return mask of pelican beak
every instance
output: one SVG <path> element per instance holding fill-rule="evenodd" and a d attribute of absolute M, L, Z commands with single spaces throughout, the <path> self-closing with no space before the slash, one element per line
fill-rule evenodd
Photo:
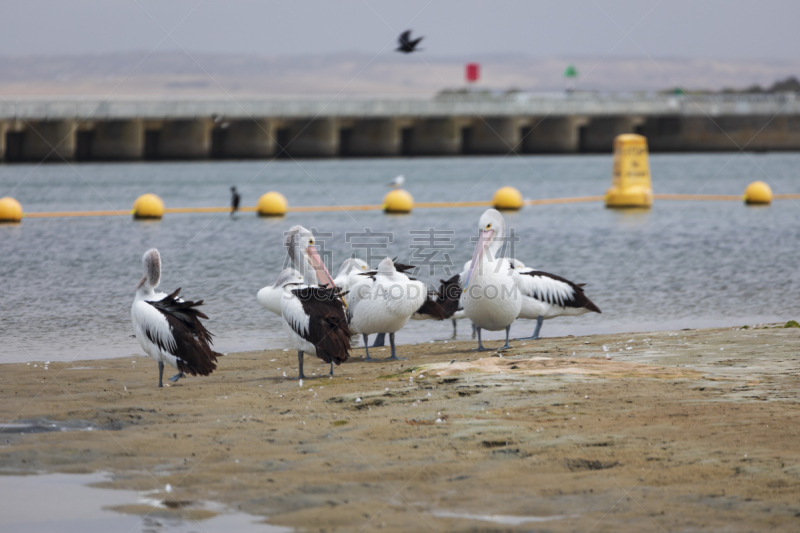
<path fill-rule="evenodd" d="M 140 281 L 137 286 L 137 290 L 142 287 L 146 280 L 146 276 L 144 276 Z"/>
<path fill-rule="evenodd" d="M 328 285 L 329 288 L 335 288 L 333 281 L 323 262 L 317 252 L 313 245 L 308 247 L 307 250 L 310 266 L 316 271 L 317 277 L 321 285 Z"/>
<path fill-rule="evenodd" d="M 494 230 L 482 230 L 480 232 L 478 241 L 472 258 L 470 268 L 465 279 L 464 290 L 468 287 L 474 271 L 477 267 L 484 254 L 486 249 L 492 241 L 494 234 Z"/>

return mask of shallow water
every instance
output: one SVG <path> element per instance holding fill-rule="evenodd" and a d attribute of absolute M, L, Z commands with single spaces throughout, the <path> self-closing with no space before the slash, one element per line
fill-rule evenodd
<path fill-rule="evenodd" d="M 104 489 L 91 486 L 109 480 L 111 475 L 100 473 L 90 474 L 53 474 L 24 476 L 0 475 L 0 513 L 3 533 L 105 533 L 113 531 L 159 533 L 228 533 L 232 531 L 247 533 L 279 533 L 290 532 L 290 528 L 271 526 L 260 522 L 264 519 L 239 512 L 227 512 L 221 505 L 210 503 L 191 504 L 191 508 L 211 510 L 219 514 L 203 520 L 194 520 L 178 512 L 168 513 L 174 516 L 167 516 L 164 512 L 168 507 L 151 494 L 133 491 Z M 108 508 L 137 504 L 150 509 L 150 513 L 142 515 L 120 513 Z"/>
<path fill-rule="evenodd" d="M 187 299 L 204 299 L 209 329 L 216 335 L 215 346 L 223 352 L 288 346 L 278 318 L 261 309 L 254 297 L 259 288 L 272 283 L 284 264 L 283 232 L 296 223 L 333 234 L 324 241 L 335 269 L 353 250 L 346 234 L 370 231 L 392 233 L 392 243 L 374 252 L 418 265 L 428 250 L 414 250 L 410 230 L 451 230 L 453 249 L 441 249 L 435 260 L 449 261 L 455 274 L 470 257 L 482 207 L 451 209 L 419 209 L 409 216 L 387 216 L 379 212 L 293 213 L 282 219 L 260 219 L 248 212 L 233 220 L 226 214 L 174 214 L 158 222 L 136 222 L 127 217 L 30 219 L 19 225 L 0 225 L 0 273 L 2 281 L 0 362 L 88 359 L 142 354 L 130 326 L 129 309 L 141 272 L 141 254 L 152 245 L 160 249 L 163 259 L 162 290 L 180 288 Z M 781 200 L 768 207 L 747 207 L 738 202 L 658 201 L 650 211 L 613 211 L 597 203 L 528 207 L 505 218 L 520 238 L 515 255 L 527 264 L 587 284 L 586 293 L 604 312 L 548 321 L 542 329 L 543 336 L 744 324 L 797 318 L 800 305 L 795 297 L 800 259 L 800 210 L 796 201 Z M 533 156 L 448 158 L 47 165 L 0 165 L 0 196 L 16 196 L 28 212 L 91 209 L 128 209 L 139 194 L 153 191 L 170 206 L 227 206 L 229 185 L 239 186 L 244 205 L 251 205 L 267 190 L 280 190 L 293 206 L 377 204 L 387 191 L 385 183 L 399 173 L 407 176 L 406 187 L 418 201 L 487 200 L 500 185 L 514 185 L 529 199 L 603 194 L 610 182 L 611 156 Z M 739 194 L 755 178 L 770 182 L 775 193 L 800 193 L 800 153 L 658 155 L 650 157 L 655 189 L 658 193 Z M 401 344 L 451 338 L 451 323 L 413 322 L 396 336 Z M 418 278 L 432 282 L 448 276 L 439 265 L 432 274 L 426 268 Z M 534 323 L 524 321 L 512 328 L 515 335 L 531 335 Z M 459 339 L 470 338 L 468 323 L 459 326 Z M 501 338 L 501 331 L 486 337 Z"/>

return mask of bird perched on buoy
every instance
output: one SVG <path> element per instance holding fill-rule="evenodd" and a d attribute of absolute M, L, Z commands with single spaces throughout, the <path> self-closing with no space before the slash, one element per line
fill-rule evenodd
<path fill-rule="evenodd" d="M 367 361 L 375 361 L 369 355 L 368 335 L 376 333 L 388 333 L 391 347 L 391 360 L 398 360 L 395 344 L 395 333 L 404 327 L 413 314 L 421 308 L 428 298 L 427 288 L 424 283 L 410 278 L 396 268 L 393 260 L 387 257 L 379 265 L 377 270 L 361 274 L 362 279 L 351 287 L 347 297 L 347 306 L 348 321 L 352 332 L 363 334 Z"/>
<path fill-rule="evenodd" d="M 535 330 L 531 337 L 522 338 L 516 340 L 538 340 L 543 320 L 563 316 L 576 316 L 590 312 L 602 313 L 600 309 L 590 300 L 585 295 L 583 289 L 584 284 L 576 284 L 559 276 L 527 267 L 521 261 L 514 259 L 509 259 L 513 277 L 520 291 L 522 298 L 522 305 L 518 318 L 538 320 Z"/>
<path fill-rule="evenodd" d="M 405 181 L 405 177 L 403 175 L 399 175 L 386 184 L 387 186 L 395 189 L 399 189 L 404 185 Z"/>
<path fill-rule="evenodd" d="M 407 30 L 399 36 L 398 41 L 399 45 L 396 51 L 408 54 L 417 51 L 422 50 L 416 48 L 419 43 L 424 37 L 419 37 L 413 40 L 411 38 L 411 30 Z"/>
<path fill-rule="evenodd" d="M 496 209 L 488 209 L 479 219 L 479 236 L 468 271 L 463 282 L 463 306 L 466 317 L 470 319 L 476 327 L 478 342 L 478 351 L 485 351 L 481 339 L 481 329 L 495 331 L 506 329 L 506 343 L 501 349 L 509 348 L 510 325 L 517 317 L 521 309 L 521 296 L 512 274 L 512 270 L 507 260 L 497 257 L 502 246 L 505 233 L 505 220 Z"/>
<path fill-rule="evenodd" d="M 302 283 L 303 277 L 298 271 L 292 268 L 287 268 L 282 271 L 273 285 L 262 288 L 257 294 L 257 300 L 264 308 L 278 316 L 282 316 L 281 303 L 282 298 L 287 292 L 286 286 Z"/>
<path fill-rule="evenodd" d="M 196 308 L 203 304 L 202 299 L 196 302 L 185 301 L 178 297 L 180 288 L 169 295 L 155 292 L 160 282 L 161 272 L 161 259 L 158 250 L 154 248 L 146 251 L 142 259 L 144 275 L 138 286 L 131 310 L 131 315 L 135 336 L 146 353 L 158 362 L 159 372 L 159 387 L 163 387 L 163 378 L 164 363 L 168 363 L 180 372 L 169 379 L 174 383 L 186 374 L 206 376 L 216 369 L 217 358 L 223 356 L 211 349 L 212 335 L 199 320 L 209 318 Z"/>
<path fill-rule="evenodd" d="M 303 362 L 305 353 L 313 354 L 331 366 L 330 376 L 334 375 L 334 364 L 340 365 L 349 358 L 350 346 L 350 332 L 341 297 L 314 245 L 315 240 L 313 234 L 307 229 L 301 226 L 294 226 L 287 233 L 285 243 L 289 256 L 295 267 L 303 277 L 302 283 L 289 284 L 291 295 L 281 299 L 281 306 L 284 330 L 293 346 L 298 352 L 299 378 L 304 379 Z"/>

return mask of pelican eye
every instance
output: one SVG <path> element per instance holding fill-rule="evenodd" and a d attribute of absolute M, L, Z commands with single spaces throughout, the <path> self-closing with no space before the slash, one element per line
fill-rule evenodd
<path fill-rule="evenodd" d="M 491 229 L 492 226 L 490 222 L 488 225 L 487 223 L 486 229 Z"/>
<path fill-rule="evenodd" d="M 309 239 L 309 245 L 313 245 L 314 244 L 314 240 L 313 239 Z"/>

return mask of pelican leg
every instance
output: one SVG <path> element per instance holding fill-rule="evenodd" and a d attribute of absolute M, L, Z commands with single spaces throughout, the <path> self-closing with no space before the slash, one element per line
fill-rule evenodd
<path fill-rule="evenodd" d="M 478 330 L 474 323 L 471 323 L 472 329 L 472 336 L 470 336 L 474 339 L 476 337 L 476 333 Z"/>
<path fill-rule="evenodd" d="M 457 334 L 457 321 L 454 317 L 452 320 L 453 330 L 453 337 L 451 338 L 455 339 Z"/>
<path fill-rule="evenodd" d="M 506 341 L 504 346 L 498 349 L 499 350 L 505 350 L 511 348 L 512 348 L 509 343 L 510 329 L 511 325 L 509 325 L 505 327 L 506 333 Z"/>
<path fill-rule="evenodd" d="M 158 365 L 159 369 L 159 383 L 158 387 L 161 388 L 163 387 L 163 382 L 162 382 L 164 367 L 164 363 L 159 361 Z"/>
<path fill-rule="evenodd" d="M 170 380 L 169 381 L 173 382 L 173 383 L 178 381 L 181 377 L 182 378 L 186 377 L 185 373 L 182 371 L 168 379 Z"/>
<path fill-rule="evenodd" d="M 331 365 L 330 376 L 334 376 L 334 363 L 335 362 L 331 361 Z"/>
<path fill-rule="evenodd" d="M 483 347 L 481 339 L 481 328 L 476 327 L 473 323 L 473 326 L 474 330 L 477 334 L 478 343 L 479 347 L 476 351 L 490 351 Z"/>
<path fill-rule="evenodd" d="M 395 340 L 394 333 L 390 333 L 389 336 L 391 349 L 391 353 L 392 355 L 386 360 L 406 360 L 405 358 L 401 358 L 397 357 L 396 353 L 395 344 Z"/>
<path fill-rule="evenodd" d="M 368 334 L 363 334 L 363 338 L 364 342 L 366 355 L 365 357 L 365 361 L 369 362 L 373 362 L 377 360 L 371 358 L 369 354 Z"/>
<path fill-rule="evenodd" d="M 376 336 L 372 346 L 373 348 L 378 347 L 384 347 L 385 345 L 385 333 L 378 333 Z"/>
<path fill-rule="evenodd" d="M 537 317 L 537 325 L 533 334 L 531 337 L 516 339 L 514 340 L 538 340 L 539 338 L 539 334 L 544 320 L 542 316 Z"/>
<path fill-rule="evenodd" d="M 299 379 L 304 379 L 305 377 L 303 371 L 304 352 L 299 350 L 298 353 L 299 375 Z"/>

